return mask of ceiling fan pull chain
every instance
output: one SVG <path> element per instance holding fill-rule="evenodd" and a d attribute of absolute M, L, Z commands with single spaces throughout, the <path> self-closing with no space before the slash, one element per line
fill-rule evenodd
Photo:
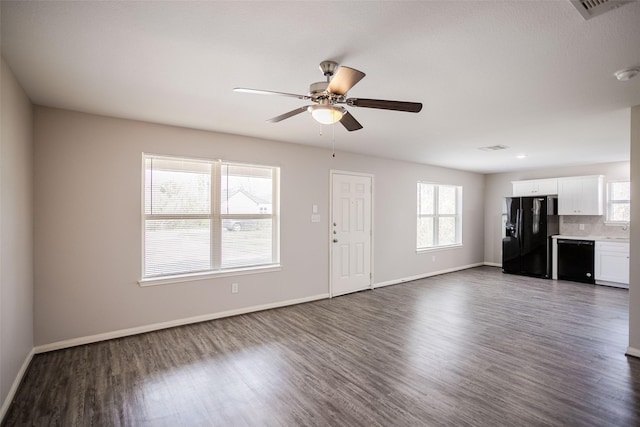
<path fill-rule="evenodd" d="M 332 126 L 332 157 L 335 158 L 335 122 Z"/>

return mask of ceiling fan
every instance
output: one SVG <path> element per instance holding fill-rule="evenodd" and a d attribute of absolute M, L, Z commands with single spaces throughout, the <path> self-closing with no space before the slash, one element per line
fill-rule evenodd
<path fill-rule="evenodd" d="M 339 66 L 335 61 L 322 61 L 319 66 L 327 81 L 310 84 L 309 93 L 305 95 L 245 88 L 234 88 L 233 91 L 249 93 L 293 97 L 300 99 L 312 101 L 314 104 L 303 106 L 268 120 L 268 122 L 275 123 L 307 111 L 311 113 L 314 119 L 323 124 L 332 124 L 339 121 L 348 131 L 362 130 L 362 125 L 340 104 L 345 104 L 352 107 L 360 107 L 400 111 L 418 113 L 422 108 L 422 103 L 359 98 L 346 98 L 347 92 L 364 77 L 365 73 L 349 67 Z"/>

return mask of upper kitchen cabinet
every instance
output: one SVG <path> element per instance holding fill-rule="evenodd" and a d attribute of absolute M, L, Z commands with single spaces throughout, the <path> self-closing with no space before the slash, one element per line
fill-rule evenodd
<path fill-rule="evenodd" d="M 513 189 L 513 196 L 516 197 L 537 196 L 542 195 L 554 195 L 558 194 L 558 179 L 554 178 L 549 179 L 543 179 L 519 181 L 512 181 Z"/>
<path fill-rule="evenodd" d="M 603 215 L 603 175 L 597 175 L 595 176 L 586 176 L 576 177 L 558 178 L 558 215 Z"/>

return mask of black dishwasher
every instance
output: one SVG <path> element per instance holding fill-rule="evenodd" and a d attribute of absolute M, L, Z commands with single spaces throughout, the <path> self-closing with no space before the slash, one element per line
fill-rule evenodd
<path fill-rule="evenodd" d="M 584 283 L 595 284 L 594 273 L 594 241 L 586 240 L 557 239 L 557 246 L 558 252 L 557 257 L 558 275 L 558 279 L 565 280 L 575 281 Z"/>

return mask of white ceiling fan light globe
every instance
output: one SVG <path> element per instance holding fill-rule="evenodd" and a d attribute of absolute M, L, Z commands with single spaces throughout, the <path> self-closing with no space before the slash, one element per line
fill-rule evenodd
<path fill-rule="evenodd" d="M 311 113 L 313 118 L 318 122 L 326 125 L 333 124 L 341 120 L 345 112 L 345 110 L 341 107 L 332 106 L 328 105 L 315 105 L 308 108 Z"/>

